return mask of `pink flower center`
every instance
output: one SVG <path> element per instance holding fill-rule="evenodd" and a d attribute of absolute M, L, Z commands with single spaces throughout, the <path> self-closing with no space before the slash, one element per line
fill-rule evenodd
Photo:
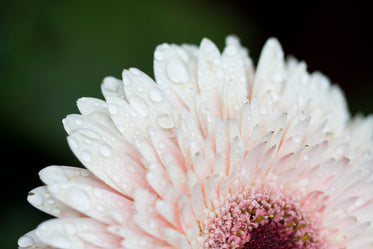
<path fill-rule="evenodd" d="M 201 222 L 201 231 L 205 248 L 216 248 L 263 249 L 296 249 L 300 248 L 309 249 L 313 248 L 317 249 L 324 248 L 325 244 L 320 238 L 317 225 L 319 221 L 313 222 L 310 218 L 310 214 L 302 213 L 299 209 L 299 200 L 290 195 L 285 195 L 277 190 L 270 190 L 267 188 L 246 187 L 239 191 L 233 191 L 223 198 L 215 202 L 213 208 L 207 211 Z"/>

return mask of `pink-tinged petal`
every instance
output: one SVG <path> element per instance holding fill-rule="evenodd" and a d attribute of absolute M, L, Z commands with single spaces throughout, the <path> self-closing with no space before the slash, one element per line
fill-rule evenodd
<path fill-rule="evenodd" d="M 95 219 L 108 224 L 115 224 L 116 220 L 110 215 L 110 210 L 122 210 L 123 215 L 134 212 L 132 201 L 120 195 L 105 189 L 94 187 L 90 185 L 69 182 L 67 183 L 52 184 L 48 185 L 48 190 L 60 201 L 82 213 Z"/>
<path fill-rule="evenodd" d="M 164 164 L 171 162 L 175 163 L 182 171 L 186 172 L 185 164 L 184 162 L 184 158 L 179 148 L 173 141 L 169 139 L 165 133 L 161 130 L 159 129 L 155 129 L 151 128 L 150 130 L 149 128 L 149 136 L 151 140 L 152 144 L 160 158 Z"/>
<path fill-rule="evenodd" d="M 274 100 L 276 101 L 280 98 L 280 94 L 283 86 L 283 82 L 285 79 L 284 71 L 285 67 L 284 60 L 284 55 L 281 47 L 279 43 L 276 39 L 272 38 L 266 42 L 264 47 L 260 56 L 255 77 L 253 89 L 253 95 L 260 99 L 267 91 L 271 91 L 273 95 Z"/>
<path fill-rule="evenodd" d="M 199 57 L 198 64 L 198 88 L 201 96 L 201 100 L 212 112 L 216 116 L 222 116 L 223 107 L 221 98 L 223 89 L 223 83 L 222 79 L 217 78 L 219 74 L 224 72 L 219 71 L 218 67 L 221 62 L 220 53 L 218 49 L 213 42 L 205 38 L 201 41 L 198 57 Z"/>
<path fill-rule="evenodd" d="M 153 189 L 158 195 L 164 199 L 166 194 L 166 190 L 168 185 L 171 184 L 168 174 L 172 175 L 169 173 L 167 174 L 166 170 L 160 165 L 155 163 L 151 163 L 149 167 L 148 172 L 146 175 L 146 178 L 148 182 Z M 174 176 L 169 177 L 174 180 Z M 174 169 L 177 169 L 176 165 Z"/>
<path fill-rule="evenodd" d="M 122 74 L 124 85 L 125 93 L 127 97 L 129 103 L 140 117 L 142 118 L 144 123 L 149 124 L 156 126 L 167 131 L 170 129 L 174 128 L 174 120 L 173 120 L 171 107 L 165 95 L 155 82 L 148 76 L 142 72 L 138 70 L 132 69 L 128 70 L 124 70 Z"/>
<path fill-rule="evenodd" d="M 192 207 L 194 214 L 198 217 L 202 215 L 203 211 L 206 207 L 204 198 L 201 187 L 199 184 L 197 184 L 192 188 L 191 193 L 191 201 Z"/>
<path fill-rule="evenodd" d="M 176 248 L 185 249 L 191 249 L 191 248 L 186 239 L 184 235 L 173 229 L 169 228 L 165 228 L 164 232 L 164 236 L 167 242 Z"/>
<path fill-rule="evenodd" d="M 82 168 L 66 166 L 57 166 L 54 165 L 46 167 L 39 172 L 40 179 L 46 184 L 51 184 L 71 182 L 75 182 L 89 185 L 98 187 L 107 188 L 107 186 L 88 170 Z"/>
<path fill-rule="evenodd" d="M 252 87 L 254 76 L 254 71 L 253 64 L 251 60 L 248 55 L 248 50 L 242 47 L 238 38 L 234 36 L 228 36 L 226 39 L 226 46 L 222 54 L 222 67 L 225 72 L 224 78 L 225 86 L 234 86 L 237 95 L 238 105 L 239 103 L 238 109 L 241 109 L 241 105 L 245 99 L 248 97 Z"/>
<path fill-rule="evenodd" d="M 156 80 L 163 92 L 166 94 L 167 98 L 179 111 L 190 103 L 190 89 L 196 89 L 196 81 L 197 74 L 196 70 L 197 64 L 196 58 L 198 49 L 193 46 L 185 46 L 180 47 L 173 44 L 162 44 L 157 47 L 154 56 L 154 72 Z"/>
<path fill-rule="evenodd" d="M 36 230 L 33 230 L 29 232 L 22 236 L 18 239 L 18 243 L 19 249 L 53 249 L 52 247 L 41 242 L 39 238 L 38 238 L 36 234 Z"/>
<path fill-rule="evenodd" d="M 161 239 L 163 238 L 163 229 L 169 225 L 161 215 L 157 212 L 155 208 L 157 199 L 157 196 L 145 190 L 137 189 L 134 193 L 134 203 L 136 211 L 136 214 L 134 215 L 134 219 L 138 226 L 142 228 L 146 232 L 151 235 Z"/>
<path fill-rule="evenodd" d="M 83 217 L 84 215 L 61 202 L 54 197 L 48 190 L 46 186 L 41 186 L 30 191 L 27 198 L 28 202 L 32 204 L 32 205 L 40 210 L 53 216 L 62 218 L 67 217 Z"/>
<path fill-rule="evenodd" d="M 91 134 L 92 130 L 78 130 L 72 133 L 71 133 L 68 139 L 69 144 L 75 154 L 83 164 L 99 178 L 118 191 L 130 197 L 132 196 L 132 193 L 135 188 L 140 187 L 149 188 L 145 176 L 143 167 L 122 151 L 126 149 L 125 145 L 121 147 L 112 145 L 111 141 L 107 141 L 100 139 L 96 133 Z M 86 131 L 89 131 L 88 135 Z"/>
<path fill-rule="evenodd" d="M 90 234 L 98 236 L 97 240 L 104 240 L 108 237 L 108 233 L 106 230 L 106 226 L 92 219 L 84 218 L 65 218 L 63 219 L 54 219 L 44 222 L 37 228 L 36 233 L 38 237 L 42 242 L 57 248 L 66 249 L 76 248 L 77 249 L 95 249 L 102 248 L 84 240 L 84 239 L 80 237 L 80 234 Z M 110 235 L 111 240 L 107 242 L 111 249 L 120 248 L 119 241 L 120 237 L 111 237 Z"/>

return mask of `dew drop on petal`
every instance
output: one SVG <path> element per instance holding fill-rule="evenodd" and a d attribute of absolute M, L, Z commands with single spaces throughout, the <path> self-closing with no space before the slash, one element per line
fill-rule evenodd
<path fill-rule="evenodd" d="M 67 248 L 65 249 L 72 248 L 69 240 L 63 236 L 56 235 L 50 238 L 49 239 L 50 244 L 51 244 L 56 247 L 63 248 Z"/>
<path fill-rule="evenodd" d="M 150 98 L 153 102 L 158 103 L 162 101 L 163 99 L 163 94 L 160 89 L 157 88 L 153 88 L 150 92 Z"/>
<path fill-rule="evenodd" d="M 97 198 L 99 199 L 103 198 L 104 195 L 102 190 L 97 188 L 96 187 L 93 191 L 93 195 Z"/>
<path fill-rule="evenodd" d="M 164 129 L 168 129 L 173 128 L 175 124 L 174 123 L 173 119 L 167 115 L 162 115 L 164 116 L 159 117 L 157 121 L 158 125 L 162 128 Z"/>
<path fill-rule="evenodd" d="M 149 110 L 148 106 L 145 101 L 144 101 L 139 97 L 134 95 L 129 97 L 129 101 L 130 103 L 142 117 L 147 117 L 149 114 Z"/>
<path fill-rule="evenodd" d="M 83 123 L 82 119 L 78 118 L 75 119 L 75 123 L 77 126 L 81 126 Z"/>
<path fill-rule="evenodd" d="M 174 59 L 169 60 L 166 67 L 166 71 L 168 76 L 173 83 L 185 83 L 189 81 L 189 72 L 185 64 L 181 59 L 177 58 L 172 58 Z"/>
<path fill-rule="evenodd" d="M 82 160 L 86 162 L 90 162 L 92 159 L 90 152 L 86 151 L 83 151 L 81 154 L 81 156 Z"/>
<path fill-rule="evenodd" d="M 79 211 L 84 211 L 90 208 L 91 204 L 91 202 L 90 198 L 85 192 L 78 188 L 74 188 L 74 187 L 70 189 L 69 190 L 67 196 L 68 202 L 71 206 L 75 208 Z"/>
<path fill-rule="evenodd" d="M 113 104 L 109 104 L 108 107 L 109 113 L 113 115 L 116 115 L 119 111 L 117 106 Z"/>
<path fill-rule="evenodd" d="M 106 144 L 102 144 L 102 146 L 101 144 L 99 148 L 100 154 L 104 157 L 108 157 L 110 156 L 112 151 L 110 145 Z"/>
<path fill-rule="evenodd" d="M 61 214 L 61 210 L 57 208 L 54 208 L 52 211 L 53 214 L 56 215 L 60 215 Z"/>

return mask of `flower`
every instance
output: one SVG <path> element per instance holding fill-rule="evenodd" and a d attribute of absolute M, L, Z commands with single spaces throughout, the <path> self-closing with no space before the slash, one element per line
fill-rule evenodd
<path fill-rule="evenodd" d="M 373 117 L 349 117 L 342 91 L 319 72 L 308 74 L 305 64 L 292 58 L 286 60 L 277 39 L 269 39 L 264 47 L 255 72 L 247 51 L 235 36 L 228 36 L 222 55 L 211 41 L 203 39 L 200 46 L 165 44 L 158 46 L 154 55 L 154 67 L 156 82 L 135 67 L 123 71 L 123 80 L 106 77 L 101 86 L 105 101 L 93 98 L 80 98 L 77 103 L 80 113 L 67 116 L 63 123 L 68 135 L 68 145 L 87 169 L 63 166 L 50 166 L 40 171 L 40 178 L 46 185 L 29 192 L 28 201 L 38 209 L 57 217 L 43 223 L 19 239 L 19 248 L 155 248 L 160 249 L 183 248 L 264 248 L 297 249 L 373 248 L 373 176 Z"/>

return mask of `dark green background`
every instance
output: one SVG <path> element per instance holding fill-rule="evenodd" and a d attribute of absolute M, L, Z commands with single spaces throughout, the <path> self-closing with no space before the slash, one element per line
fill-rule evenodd
<path fill-rule="evenodd" d="M 234 33 L 240 37 L 244 46 L 248 47 L 255 62 L 266 39 L 271 36 L 278 37 L 287 54 L 292 54 L 308 63 L 310 71 L 320 70 L 342 86 L 346 93 L 352 112 L 362 111 L 368 113 L 372 112 L 372 57 L 371 20 L 367 7 L 357 3 L 346 5 L 316 2 L 299 4 L 244 1 L 178 1 L 174 0 L 154 1 L 50 1 L 45 0 L 23 1 L 0 1 L 0 101 L 2 156 L 1 170 L 0 249 L 16 248 L 16 241 L 19 236 L 35 227 L 39 222 L 48 217 L 30 206 L 26 201 L 27 192 L 40 184 L 37 173 L 41 168 L 51 164 L 80 165 L 67 146 L 61 119 L 70 113 L 76 113 L 75 101 L 82 96 L 101 97 L 99 88 L 102 79 L 109 74 L 120 78 L 122 68 L 137 67 L 152 76 L 153 51 L 157 44 L 165 42 L 198 44 L 203 37 L 208 37 L 222 49 L 226 35 Z"/>

